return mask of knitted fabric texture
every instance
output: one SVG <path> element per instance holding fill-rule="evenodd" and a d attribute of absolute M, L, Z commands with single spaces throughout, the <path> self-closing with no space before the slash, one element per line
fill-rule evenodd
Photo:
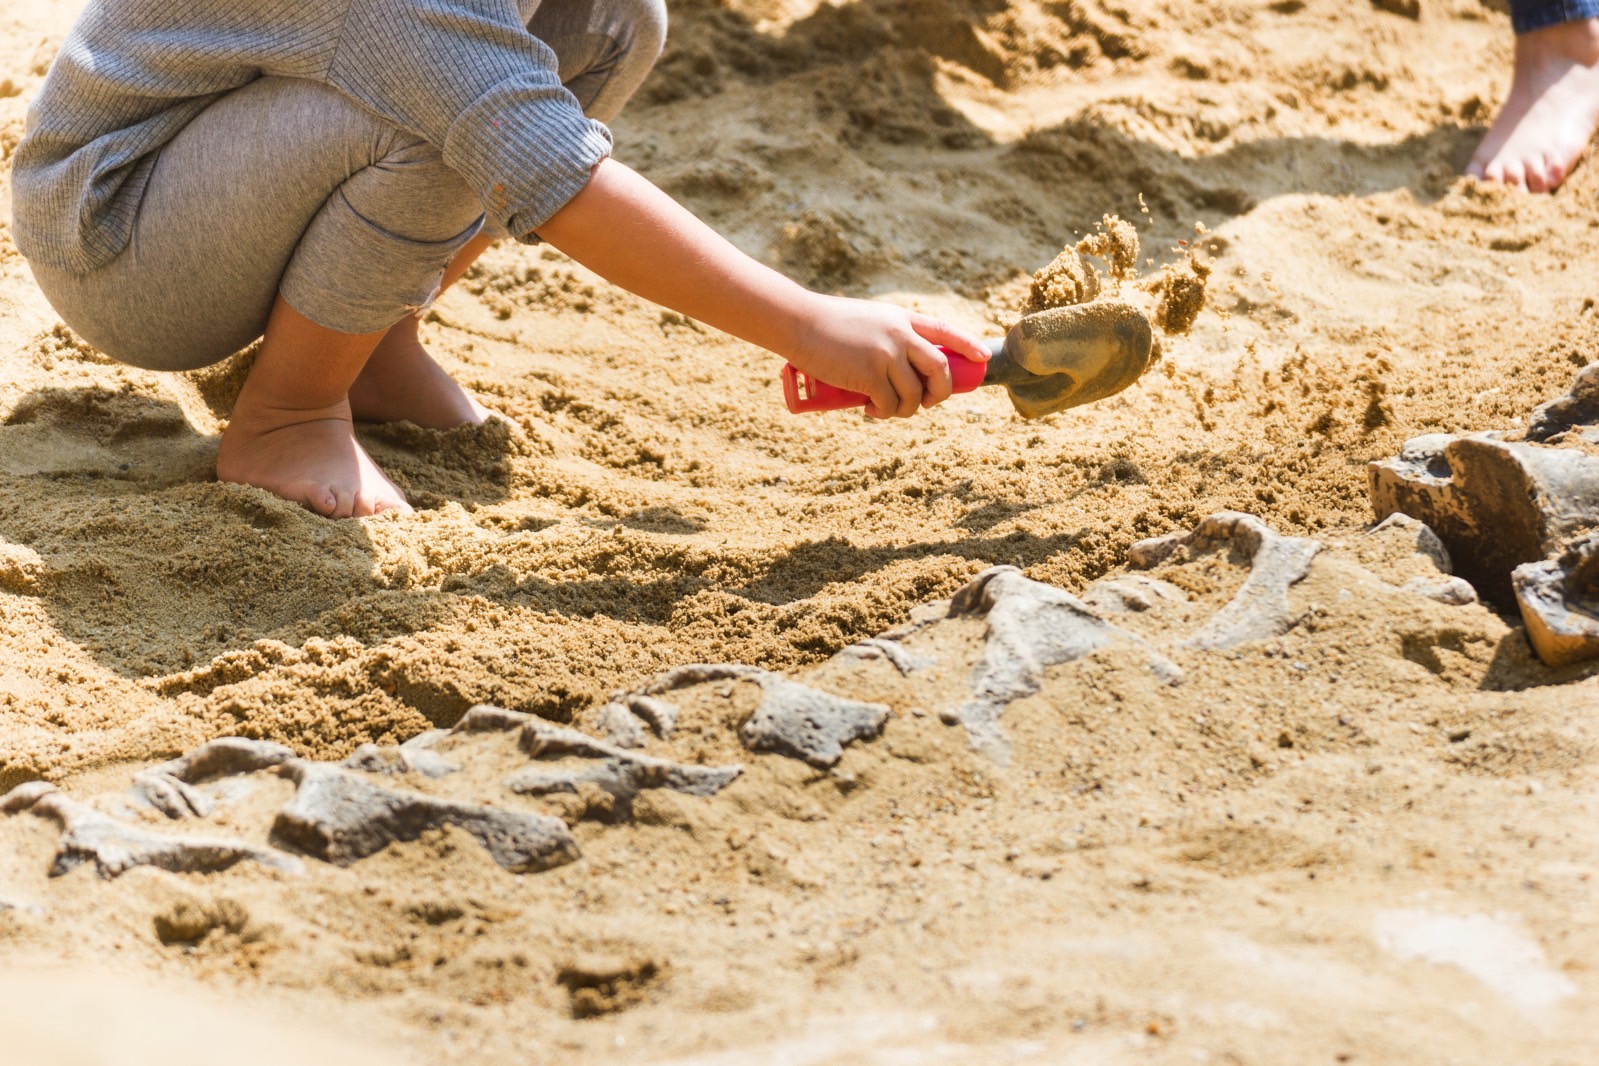
<path fill-rule="evenodd" d="M 592 168 L 612 150 L 609 130 L 584 115 L 576 99 L 560 84 L 555 53 L 529 33 L 516 0 L 127 0 L 92 0 L 67 37 L 29 113 L 26 136 L 15 153 L 13 181 L 14 238 L 25 257 L 60 270 L 86 274 L 115 258 L 126 247 L 155 156 L 174 135 L 218 97 L 267 74 L 322 81 L 390 122 L 430 142 L 479 195 L 488 216 L 523 241 L 585 186 Z"/>

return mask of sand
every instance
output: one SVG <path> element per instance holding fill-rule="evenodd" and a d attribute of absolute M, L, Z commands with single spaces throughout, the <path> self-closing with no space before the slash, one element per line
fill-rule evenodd
<path fill-rule="evenodd" d="M 488 702 L 593 732 L 604 700 L 687 662 L 744 663 L 888 709 L 881 737 L 854 740 L 830 769 L 739 743 L 760 691 L 745 680 L 684 690 L 678 731 L 645 750 L 684 763 L 743 767 L 715 797 L 647 792 L 623 820 L 588 793 L 512 796 L 499 780 L 525 759 L 505 737 L 461 741 L 461 773 L 397 785 L 568 821 L 582 858 L 542 873 L 510 873 L 460 827 L 431 830 L 345 867 L 307 858 L 299 874 L 245 862 L 219 873 L 49 871 L 61 833 L 28 813 L 0 818 L 0 1021 L 40 1063 L 147 1061 L 152 1023 L 197 1046 L 274 1031 L 296 1061 L 544 1063 L 1587 1062 L 1599 1016 L 1594 667 L 1541 667 L 1515 617 L 1401 590 L 1436 571 L 1403 535 L 1370 536 L 1365 466 L 1419 433 L 1517 428 L 1599 354 L 1591 253 L 1599 211 L 1599 168 L 1584 165 L 1555 197 L 1530 197 L 1456 177 L 1508 82 L 1510 36 L 1502 10 L 1476 1 L 916 4 L 695 0 L 673 6 L 673 43 L 636 105 L 616 126 L 619 153 L 752 253 L 825 290 L 897 300 L 996 337 L 1017 319 L 1038 271 L 1114 215 L 1137 226 L 1142 260 L 1120 294 L 1178 320 L 1157 368 L 1120 396 L 1028 423 L 986 389 L 903 423 L 785 412 L 774 358 L 614 289 L 549 249 L 498 247 L 430 314 L 424 333 L 442 362 L 510 421 L 446 434 L 395 426 L 362 431 L 369 449 L 419 507 L 414 516 L 328 523 L 256 490 L 214 483 L 214 449 L 247 356 L 201 375 L 161 376 L 114 365 L 59 326 L 0 229 L 0 790 L 39 779 L 147 830 L 264 836 L 291 783 L 255 772 L 192 828 L 116 799 L 139 772 L 213 737 L 242 734 L 324 761 L 411 739 Z M 981 619 L 928 608 L 995 564 L 1084 599 L 1120 634 L 1092 655 L 1039 666 L 1036 689 L 1003 706 L 1004 757 L 976 748 L 961 715 L 993 644 Z M 1292 627 L 1216 651 L 1189 642 L 1245 581 L 1237 549 L 1193 549 L 1139 572 L 1127 549 L 1230 509 L 1324 546 L 1287 594 Z M 7 156 L 77 0 L 15 0 L 0 15 L 0 154 Z M 936 619 L 903 643 L 928 664 L 910 670 L 840 651 L 912 618 Z M 1183 322 L 1180 284 L 1208 272 L 1205 309 Z"/>

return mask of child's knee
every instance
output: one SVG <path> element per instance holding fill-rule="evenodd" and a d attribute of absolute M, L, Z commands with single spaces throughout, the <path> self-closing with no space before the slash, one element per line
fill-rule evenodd
<path fill-rule="evenodd" d="M 347 179 L 334 196 L 368 222 L 396 236 L 412 241 L 433 242 L 450 240 L 477 222 L 484 210 L 479 198 L 456 170 L 447 164 L 436 146 L 397 130 L 392 141 L 370 165 Z"/>
<path fill-rule="evenodd" d="M 667 38 L 668 18 L 665 0 L 612 0 L 627 7 L 627 20 L 632 29 L 632 39 L 629 43 L 630 49 L 642 55 L 648 56 L 652 62 L 660 56 Z"/>

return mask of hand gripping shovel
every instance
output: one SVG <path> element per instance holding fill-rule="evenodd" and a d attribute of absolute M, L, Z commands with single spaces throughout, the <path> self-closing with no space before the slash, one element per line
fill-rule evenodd
<path fill-rule="evenodd" d="M 1149 321 L 1142 312 L 1121 301 L 1108 300 L 1049 309 L 1023 317 L 1002 339 L 987 342 L 993 357 L 986 363 L 972 361 L 946 348 L 955 393 L 970 392 L 981 386 L 1004 386 L 1018 415 L 1032 419 L 1111 396 L 1132 384 L 1158 358 Z M 869 397 L 826 384 L 786 364 L 782 376 L 787 408 L 795 413 L 865 407 Z"/>

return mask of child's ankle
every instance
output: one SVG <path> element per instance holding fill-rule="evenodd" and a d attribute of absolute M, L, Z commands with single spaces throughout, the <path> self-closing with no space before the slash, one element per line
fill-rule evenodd
<path fill-rule="evenodd" d="M 230 416 L 229 423 L 256 430 L 330 419 L 351 421 L 347 397 L 342 397 L 329 404 L 317 403 L 297 396 L 279 397 L 260 389 L 250 392 L 247 386 L 236 402 Z"/>
<path fill-rule="evenodd" d="M 1522 39 L 1525 44 L 1536 47 L 1547 55 L 1556 56 L 1587 66 L 1599 65 L 1599 18 L 1573 20 L 1535 31 Z"/>

